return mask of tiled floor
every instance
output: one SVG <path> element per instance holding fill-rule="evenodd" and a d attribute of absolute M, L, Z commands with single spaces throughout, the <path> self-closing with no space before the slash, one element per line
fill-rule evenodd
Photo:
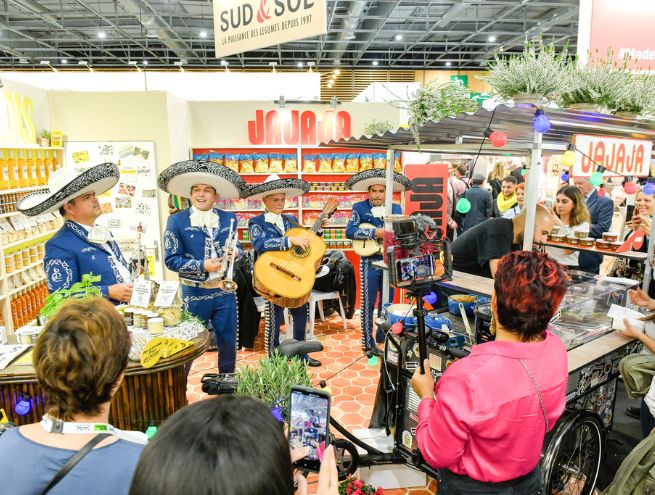
<path fill-rule="evenodd" d="M 324 322 L 316 321 L 315 337 L 323 343 L 325 349 L 319 353 L 313 353 L 312 357 L 321 360 L 323 364 L 320 368 L 310 368 L 313 378 L 313 382 L 317 387 L 321 380 L 326 380 L 332 392 L 332 415 L 350 430 L 367 427 L 372 410 L 379 376 L 379 364 L 371 367 L 361 350 L 360 342 L 359 315 L 348 321 L 348 330 L 344 332 L 339 315 L 333 315 Z M 217 364 L 217 352 L 208 352 L 195 360 L 190 374 L 187 396 L 190 403 L 208 397 L 201 392 L 200 379 L 204 373 L 216 372 Z M 260 328 L 260 334 L 256 341 L 254 349 L 239 350 L 237 366 L 241 366 L 256 362 L 265 355 L 263 341 L 263 328 Z M 435 493 L 434 481 L 431 481 L 426 489 L 422 488 L 404 490 L 385 490 L 386 495 L 427 495 Z"/>

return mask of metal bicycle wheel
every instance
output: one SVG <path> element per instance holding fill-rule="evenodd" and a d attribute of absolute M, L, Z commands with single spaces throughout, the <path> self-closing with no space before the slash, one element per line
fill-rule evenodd
<path fill-rule="evenodd" d="M 349 476 L 355 473 L 359 466 L 359 456 L 357 449 L 353 443 L 345 439 L 337 438 L 333 442 L 339 479 L 341 482 Z"/>
<path fill-rule="evenodd" d="M 591 495 L 595 486 L 601 461 L 604 436 L 602 422 L 596 414 L 588 411 L 579 410 L 569 413 L 559 421 L 553 433 L 547 437 L 541 461 L 543 483 L 546 494 L 556 493 L 560 495 Z"/>

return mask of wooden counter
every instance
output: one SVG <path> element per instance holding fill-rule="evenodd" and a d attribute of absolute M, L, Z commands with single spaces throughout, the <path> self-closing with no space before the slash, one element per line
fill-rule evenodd
<path fill-rule="evenodd" d="M 184 365 L 202 354 L 209 345 L 209 332 L 203 331 L 193 341 L 195 345 L 169 358 L 161 360 L 152 368 L 144 369 L 139 363 L 129 362 L 124 379 L 111 404 L 110 415 L 110 423 L 121 429 L 145 431 L 151 422 L 158 425 L 174 412 L 187 404 Z M 19 425 L 38 422 L 45 412 L 43 395 L 31 364 L 21 366 L 13 364 L 0 371 L 0 408 L 4 409 L 11 421 Z M 27 414 L 19 417 L 14 411 L 14 406 L 25 393 L 32 397 L 32 410 Z"/>

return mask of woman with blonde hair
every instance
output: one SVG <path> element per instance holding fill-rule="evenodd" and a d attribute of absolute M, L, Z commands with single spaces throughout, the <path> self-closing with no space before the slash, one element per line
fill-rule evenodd
<path fill-rule="evenodd" d="M 0 438 L 0 457 L 8 461 L 0 464 L 3 493 L 26 495 L 45 493 L 47 486 L 51 494 L 78 493 L 91 493 L 95 495 L 114 495 L 127 494 L 136 465 L 146 440 L 144 433 L 120 431 L 108 423 L 110 402 L 120 386 L 127 363 L 130 346 L 130 337 L 122 317 L 112 304 L 101 296 L 67 301 L 46 325 L 33 350 L 33 363 L 39 384 L 44 393 L 47 413 L 40 422 L 8 430 Z M 65 468 L 79 452 L 85 452 L 82 459 L 69 470 Z"/>
<path fill-rule="evenodd" d="M 590 216 L 583 196 L 580 190 L 574 186 L 564 186 L 557 191 L 555 203 L 553 209 L 555 213 L 562 222 L 559 233 L 566 235 L 575 235 L 576 232 L 589 232 L 590 228 Z M 546 251 L 550 256 L 563 265 L 571 269 L 577 269 L 579 265 L 578 259 L 580 255 L 578 251 L 567 249 L 547 247 Z"/>
<path fill-rule="evenodd" d="M 502 179 L 507 175 L 506 173 L 504 164 L 501 162 L 496 162 L 492 170 L 488 175 L 488 183 L 492 190 L 492 199 L 495 201 L 497 197 L 500 193 L 502 189 Z"/>

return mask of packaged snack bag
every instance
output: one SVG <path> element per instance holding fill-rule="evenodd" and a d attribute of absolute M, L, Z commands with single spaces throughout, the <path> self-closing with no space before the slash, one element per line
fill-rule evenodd
<path fill-rule="evenodd" d="M 402 173 L 402 171 L 401 154 L 397 152 L 397 153 L 394 154 L 394 171 L 401 173 Z"/>
<path fill-rule="evenodd" d="M 215 163 L 222 165 L 224 165 L 224 155 L 223 153 L 219 153 L 212 150 L 212 151 L 209 152 L 209 160 Z"/>
<path fill-rule="evenodd" d="M 196 160 L 206 160 L 209 158 L 209 154 L 207 153 L 194 153 L 193 155 L 193 159 Z"/>
<path fill-rule="evenodd" d="M 334 155 L 330 154 L 320 154 L 319 157 L 319 164 L 318 173 L 332 173 L 332 164 Z"/>
<path fill-rule="evenodd" d="M 317 156 L 315 155 L 305 155 L 303 158 L 303 172 L 306 173 L 315 173 L 317 172 L 316 165 Z"/>
<path fill-rule="evenodd" d="M 360 171 L 368 170 L 373 168 L 373 156 L 370 154 L 359 154 Z"/>
<path fill-rule="evenodd" d="M 269 173 L 269 154 L 256 154 L 251 157 L 254 161 L 254 169 L 255 173 Z M 240 155 L 243 163 L 243 157 L 249 155 Z"/>
<path fill-rule="evenodd" d="M 283 172 L 283 163 L 284 155 L 276 153 L 271 153 L 269 156 L 268 171 L 271 173 L 279 173 Z"/>
<path fill-rule="evenodd" d="M 377 153 L 373 155 L 373 167 L 376 169 L 382 169 L 386 168 L 386 158 L 385 154 L 379 153 Z"/>
<path fill-rule="evenodd" d="M 347 153 L 345 161 L 345 172 L 351 173 L 355 173 L 359 171 L 359 155 L 355 153 Z"/>
<path fill-rule="evenodd" d="M 346 171 L 345 166 L 345 154 L 340 153 L 338 154 L 333 155 L 334 157 L 332 164 L 332 172 L 337 173 L 342 173 Z"/>
<path fill-rule="evenodd" d="M 297 155 L 295 154 L 286 154 L 288 155 L 284 155 L 284 171 L 287 172 L 297 172 L 298 170 L 297 159 Z"/>
<path fill-rule="evenodd" d="M 225 157 L 224 165 L 229 168 L 238 172 L 239 170 L 239 155 L 237 154 L 226 154 Z"/>
<path fill-rule="evenodd" d="M 240 163 L 240 173 L 251 173 L 255 172 L 254 167 L 253 160 L 253 156 L 250 154 L 240 154 L 242 155 L 237 155 Z"/>

